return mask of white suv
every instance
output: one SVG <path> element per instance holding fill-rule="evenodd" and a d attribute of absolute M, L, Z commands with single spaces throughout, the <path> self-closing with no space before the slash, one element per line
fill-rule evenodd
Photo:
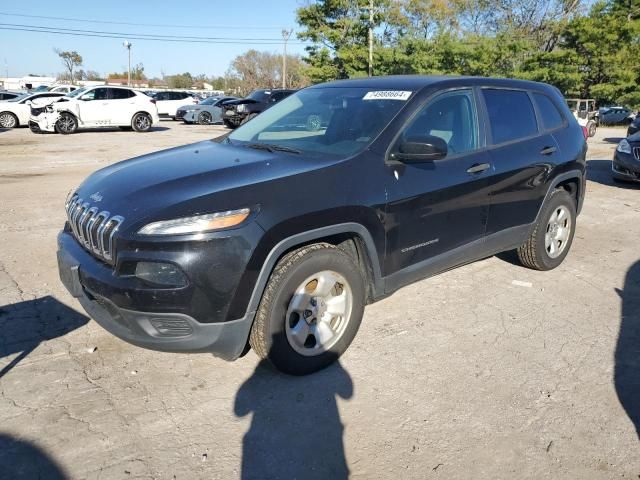
<path fill-rule="evenodd" d="M 197 104 L 198 100 L 192 95 L 187 92 L 179 91 L 160 91 L 153 96 L 157 103 L 158 112 L 161 117 L 170 117 L 175 121 L 178 108 L 190 103 Z"/>
<path fill-rule="evenodd" d="M 159 119 L 155 100 L 138 91 L 122 87 L 99 86 L 77 89 L 44 109 L 32 110 L 29 125 L 32 131 L 56 131 L 63 134 L 71 134 L 82 128 L 108 127 L 113 126 L 132 129 L 139 132 L 149 131 L 153 125 L 158 123 Z"/>

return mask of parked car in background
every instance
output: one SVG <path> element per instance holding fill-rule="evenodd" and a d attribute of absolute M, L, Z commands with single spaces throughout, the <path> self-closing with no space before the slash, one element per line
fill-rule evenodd
<path fill-rule="evenodd" d="M 612 166 L 612 174 L 614 179 L 624 181 L 640 182 L 640 132 L 637 132 L 620 141 L 615 151 Z"/>
<path fill-rule="evenodd" d="M 189 124 L 193 123 L 206 124 L 222 123 L 223 109 L 223 105 L 227 102 L 237 100 L 237 97 L 209 97 L 196 105 L 181 107 L 177 113 L 177 118 L 182 118 L 185 123 Z"/>
<path fill-rule="evenodd" d="M 230 128 L 235 128 L 244 123 L 250 120 L 266 109 L 282 100 L 296 91 L 289 89 L 259 89 L 252 92 L 245 98 L 233 101 L 226 102 L 223 108 L 223 121 L 226 126 Z"/>
<path fill-rule="evenodd" d="M 71 134 L 82 128 L 109 127 L 113 126 L 130 129 L 140 132 L 149 131 L 153 125 L 159 122 L 155 100 L 138 91 L 126 87 L 102 86 L 81 88 L 74 91 L 43 109 L 34 110 L 29 120 L 29 126 L 34 133 L 45 132 L 57 132 L 63 134 Z"/>
<path fill-rule="evenodd" d="M 627 124 L 633 121 L 634 117 L 633 112 L 629 108 L 618 106 L 612 106 L 608 107 L 603 107 L 598 109 L 597 116 L 598 125 L 606 125 Z"/>
<path fill-rule="evenodd" d="M 627 131 L 627 136 L 630 136 L 640 131 L 640 112 L 631 123 L 628 128 Z"/>
<path fill-rule="evenodd" d="M 0 128 L 11 128 L 28 125 L 31 112 L 31 104 L 38 105 L 44 105 L 55 101 L 64 96 L 64 94 L 59 92 L 47 92 L 30 93 L 26 93 L 15 97 L 6 101 L 0 102 Z"/>
<path fill-rule="evenodd" d="M 61 282 L 103 328 L 134 345 L 163 351 L 211 353 L 231 361 L 251 349 L 282 371 L 301 376 L 321 369 L 337 360 L 355 338 L 366 306 L 413 282 L 504 251 L 515 250 L 522 265 L 539 271 L 557 268 L 569 253 L 585 193 L 587 145 L 582 131 L 556 88 L 538 83 L 503 79 L 460 77 L 399 76 L 355 79 L 308 87 L 272 107 L 227 136 L 139 157 L 105 167 L 87 178 L 66 200 L 67 221 L 58 237 L 58 262 Z M 331 111 L 325 128 L 300 131 L 299 119 Z M 562 281 L 556 275 L 544 279 L 547 290 Z"/>
<path fill-rule="evenodd" d="M 70 93 L 71 92 L 79 88 L 80 87 L 78 87 L 74 85 L 56 85 L 51 87 L 49 91 L 54 92 Z"/>
<path fill-rule="evenodd" d="M 188 103 L 196 104 L 198 101 L 193 95 L 187 92 L 179 91 L 158 91 L 153 97 L 156 101 L 159 118 L 170 118 L 176 121 L 176 117 L 178 108 Z"/>
<path fill-rule="evenodd" d="M 0 91 L 0 101 L 4 101 L 12 99 L 17 97 L 23 95 L 23 93 L 17 92 L 4 91 Z"/>

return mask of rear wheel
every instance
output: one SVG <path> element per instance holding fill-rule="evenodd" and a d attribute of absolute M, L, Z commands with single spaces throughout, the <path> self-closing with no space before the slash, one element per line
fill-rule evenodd
<path fill-rule="evenodd" d="M 303 375 L 315 372 L 331 364 L 344 353 L 357 333 L 364 311 L 365 286 L 359 268 L 347 253 L 329 244 L 315 244 L 298 249 L 284 256 L 275 267 L 263 295 L 249 339 L 250 345 L 261 358 L 268 359 L 278 370 L 295 375 Z"/>
<path fill-rule="evenodd" d="M 148 132 L 151 128 L 152 124 L 152 120 L 150 116 L 146 113 L 139 112 L 135 114 L 132 119 L 131 125 L 133 129 L 137 132 Z"/>
<path fill-rule="evenodd" d="M 597 128 L 596 122 L 594 121 L 590 121 L 587 126 L 588 134 L 589 137 L 591 137 L 595 136 Z"/>
<path fill-rule="evenodd" d="M 72 134 L 76 132 L 78 127 L 77 119 L 71 114 L 67 112 L 62 112 L 55 125 L 56 131 L 62 134 Z"/>
<path fill-rule="evenodd" d="M 211 124 L 212 122 L 212 116 L 210 112 L 204 111 L 199 114 L 198 119 L 198 123 L 201 124 Z"/>
<path fill-rule="evenodd" d="M 531 235 L 525 244 L 518 248 L 517 252 L 520 260 L 523 265 L 536 270 L 550 270 L 560 265 L 568 253 L 571 246 L 575 231 L 576 207 L 574 199 L 565 189 L 559 189 L 554 191 L 541 210 L 538 221 Z"/>
<path fill-rule="evenodd" d="M 0 128 L 13 128 L 18 126 L 18 119 L 13 113 L 9 112 L 0 112 Z"/>

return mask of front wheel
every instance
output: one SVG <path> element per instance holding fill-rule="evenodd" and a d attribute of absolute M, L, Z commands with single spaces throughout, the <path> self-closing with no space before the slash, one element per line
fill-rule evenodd
<path fill-rule="evenodd" d="M 198 123 L 202 125 L 207 125 L 212 123 L 212 116 L 210 112 L 204 111 L 199 114 L 198 119 Z"/>
<path fill-rule="evenodd" d="M 520 262 L 525 266 L 537 270 L 551 270 L 560 265 L 569 252 L 575 232 L 576 212 L 576 207 L 574 199 L 568 192 L 562 189 L 557 189 L 552 194 L 541 210 L 536 226 L 526 243 L 519 247 L 517 251 Z"/>
<path fill-rule="evenodd" d="M 322 243 L 303 247 L 287 254 L 276 265 L 263 294 L 250 335 L 249 343 L 258 356 L 267 360 L 279 370 L 292 375 L 303 375 L 312 373 L 328 366 L 344 353 L 357 333 L 364 311 L 365 287 L 361 272 L 352 258 L 345 252 L 331 245 Z"/>
<path fill-rule="evenodd" d="M 137 132 L 147 132 L 151 129 L 152 123 L 152 119 L 148 114 L 144 113 L 136 113 L 132 119 L 131 125 L 133 129 Z"/>
<path fill-rule="evenodd" d="M 68 134 L 72 134 L 76 132 L 78 127 L 78 123 L 76 119 L 72 114 L 66 112 L 62 112 L 60 116 L 55 125 L 56 131 L 64 135 Z"/>

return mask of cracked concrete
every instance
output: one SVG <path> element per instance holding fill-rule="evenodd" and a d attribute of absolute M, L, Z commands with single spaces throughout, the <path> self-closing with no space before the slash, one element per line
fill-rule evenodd
<path fill-rule="evenodd" d="M 622 136 L 622 129 L 602 129 L 590 142 L 588 195 L 570 256 L 561 267 L 551 272 L 536 272 L 514 265 L 508 255 L 487 259 L 411 285 L 367 309 L 361 330 L 340 365 L 308 378 L 288 378 L 264 370 L 252 353 L 231 365 L 206 355 L 180 355 L 145 351 L 119 341 L 88 319 L 56 279 L 55 236 L 64 221 L 63 203 L 67 192 L 97 168 L 134 155 L 215 136 L 221 128 L 163 123 L 168 129 L 143 135 L 127 132 L 91 132 L 68 136 L 31 134 L 26 128 L 0 132 L 0 367 L 0 441 L 0 466 L 20 464 L 25 479 L 40 473 L 46 479 L 55 469 L 73 479 L 172 478 L 232 479 L 253 471 L 256 479 L 269 477 L 250 468 L 251 449 L 263 448 L 289 478 L 317 478 L 321 465 L 341 457 L 353 478 L 478 478 L 637 479 L 640 474 L 640 446 L 634 426 L 618 399 L 614 382 L 614 357 L 622 313 L 620 295 L 628 269 L 640 259 L 640 189 L 611 183 L 607 165 L 615 145 L 610 139 Z M 313 453 L 302 473 L 294 462 Z M 532 284 L 530 288 L 512 284 L 513 280 Z"/>

